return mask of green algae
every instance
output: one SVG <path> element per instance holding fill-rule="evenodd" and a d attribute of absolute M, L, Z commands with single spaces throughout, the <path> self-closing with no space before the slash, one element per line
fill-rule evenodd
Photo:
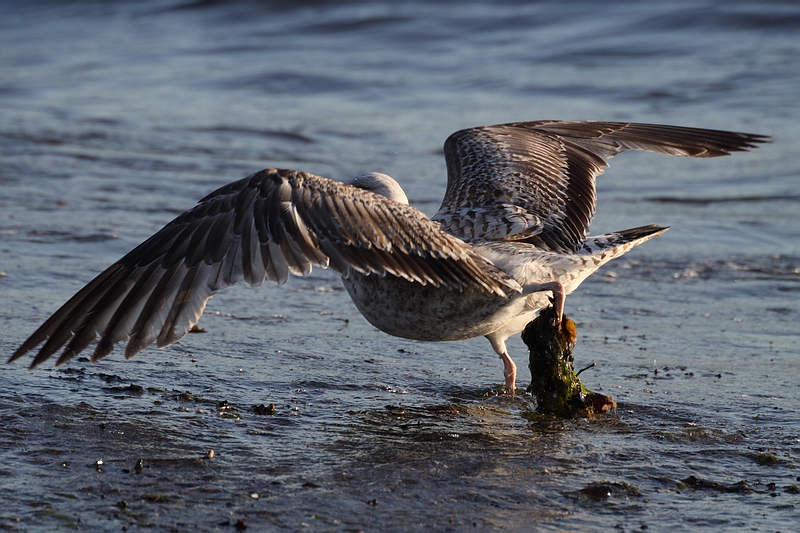
<path fill-rule="evenodd" d="M 529 365 L 532 377 L 531 385 L 526 389 L 534 395 L 537 401 L 537 412 L 547 415 L 553 415 L 564 418 L 593 417 L 616 408 L 616 402 L 611 398 L 588 390 L 581 382 L 573 364 L 574 360 L 572 352 L 577 340 L 577 329 L 575 323 L 565 315 L 557 329 L 554 324 L 555 313 L 552 307 L 548 307 L 526 326 L 522 333 L 522 340 L 528 346 L 530 354 Z"/>

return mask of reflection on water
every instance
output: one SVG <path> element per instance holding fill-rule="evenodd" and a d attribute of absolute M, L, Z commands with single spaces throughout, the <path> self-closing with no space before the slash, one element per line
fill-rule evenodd
<path fill-rule="evenodd" d="M 351 3 L 181 3 L 157 1 L 109 4 L 4 3 L 0 28 L 0 312 L 0 351 L 8 355 L 58 306 L 92 277 L 211 190 L 267 166 L 293 167 L 340 179 L 373 169 L 396 176 L 414 204 L 431 215 L 445 189 L 442 139 L 460 127 L 543 118 L 640 120 L 774 134 L 776 141 L 752 153 L 705 161 L 625 154 L 600 179 L 596 233 L 653 223 L 673 226 L 669 232 L 602 270 L 567 300 L 567 311 L 579 326 L 576 367 L 597 362 L 581 379 L 620 402 L 616 414 L 597 420 L 558 421 L 530 416 L 531 398 L 487 395 L 499 381 L 501 366 L 485 340 L 431 344 L 395 339 L 376 332 L 355 312 L 335 276 L 323 271 L 280 287 L 232 288 L 210 302 L 199 332 L 164 350 L 149 350 L 126 362 L 118 353 L 93 366 L 83 359 L 62 368 L 27 371 L 18 363 L 0 372 L 0 528 L 15 530 L 158 528 L 179 531 L 261 529 L 366 530 L 794 530 L 800 517 L 797 341 L 800 223 L 796 207 L 798 50 L 795 40 L 800 11 L 792 4 L 609 5 L 503 3 L 499 4 Z M 526 382 L 525 346 L 515 338 L 509 344 Z"/>

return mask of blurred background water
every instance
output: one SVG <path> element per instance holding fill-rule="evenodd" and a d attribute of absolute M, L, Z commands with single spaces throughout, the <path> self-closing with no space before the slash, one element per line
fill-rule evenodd
<path fill-rule="evenodd" d="M 442 140 L 461 127 L 546 118 L 628 120 L 736 130 L 773 135 L 776 141 L 753 152 L 707 161 L 642 154 L 620 155 L 600 182 L 595 234 L 656 222 L 673 230 L 606 267 L 567 300 L 567 312 L 579 325 L 576 365 L 599 363 L 582 376 L 588 386 L 616 397 L 617 413 L 592 421 L 528 420 L 531 399 L 484 396 L 501 378 L 502 366 L 485 340 L 430 344 L 390 338 L 366 324 L 334 276 L 324 270 L 281 287 L 233 288 L 212 300 L 200 324 L 206 330 L 164 350 L 151 349 L 126 362 L 118 352 L 94 366 L 83 360 L 29 372 L 21 362 L 0 371 L 0 529 L 21 531 L 150 529 L 175 531 L 286 530 L 317 530 L 720 531 L 797 531 L 800 518 L 800 421 L 798 417 L 800 246 L 798 88 L 800 84 L 800 6 L 793 2 L 592 3 L 472 2 L 0 2 L 0 353 L 9 355 L 45 318 L 92 277 L 211 190 L 267 166 L 291 167 L 342 180 L 365 171 L 384 171 L 402 182 L 413 205 L 432 215 L 445 189 Z M 526 384 L 526 348 L 517 337 L 509 343 Z"/>

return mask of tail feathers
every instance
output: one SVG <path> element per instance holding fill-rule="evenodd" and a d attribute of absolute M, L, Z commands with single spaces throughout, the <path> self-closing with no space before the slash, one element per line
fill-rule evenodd
<path fill-rule="evenodd" d="M 626 253 L 634 247 L 662 234 L 670 228 L 653 224 L 644 226 L 628 229 L 617 232 L 597 236 L 589 237 L 584 242 L 579 254 L 595 256 L 603 264 Z"/>

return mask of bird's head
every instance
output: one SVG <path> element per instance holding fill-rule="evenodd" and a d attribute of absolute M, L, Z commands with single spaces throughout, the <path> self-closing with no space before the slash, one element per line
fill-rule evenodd
<path fill-rule="evenodd" d="M 408 198 L 399 184 L 392 178 L 386 174 L 373 172 L 358 175 L 347 182 L 349 184 L 374 193 L 379 194 L 397 202 L 408 205 Z"/>

